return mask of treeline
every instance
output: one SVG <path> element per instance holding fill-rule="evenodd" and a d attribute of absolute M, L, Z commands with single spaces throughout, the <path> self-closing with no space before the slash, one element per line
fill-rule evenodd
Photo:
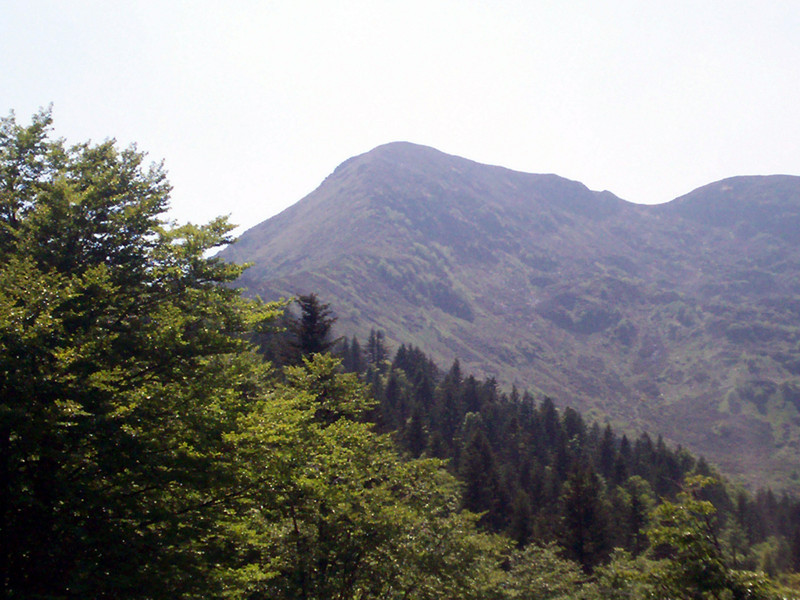
<path fill-rule="evenodd" d="M 364 347 L 355 338 L 342 340 L 338 349 L 345 367 L 359 373 L 370 385 L 378 404 L 371 415 L 382 432 L 390 432 L 409 457 L 430 456 L 448 460 L 448 469 L 464 483 L 462 507 L 482 515 L 480 522 L 487 530 L 506 535 L 520 545 L 558 543 L 565 555 L 589 570 L 608 561 L 614 549 L 622 548 L 636 556 L 647 548 L 648 515 L 662 499 L 675 500 L 689 475 L 712 476 L 717 483 L 704 487 L 701 497 L 712 502 L 719 512 L 715 533 L 740 568 L 764 571 L 772 575 L 800 571 L 800 500 L 764 489 L 752 494 L 723 480 L 705 461 L 680 448 L 673 448 L 645 433 L 634 439 L 616 433 L 609 424 L 588 423 L 572 408 L 557 409 L 549 397 L 538 401 L 527 392 L 501 392 L 495 379 L 480 380 L 462 372 L 458 360 L 445 372 L 418 348 L 400 345 L 391 361 L 381 333 L 373 331 Z"/>

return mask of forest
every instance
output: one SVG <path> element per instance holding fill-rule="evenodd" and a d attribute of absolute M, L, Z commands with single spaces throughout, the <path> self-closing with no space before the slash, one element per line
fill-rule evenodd
<path fill-rule="evenodd" d="M 118 149 L 113 141 L 71 146 L 51 137 L 51 115 L 44 110 L 23 126 L 11 115 L 0 125 L 0 599 L 122 598 L 327 598 L 468 598 L 498 600 L 532 598 L 778 598 L 798 596 L 800 563 L 800 500 L 766 490 L 752 493 L 733 485 L 702 460 L 645 434 L 630 438 L 554 402 L 463 373 L 457 362 L 443 371 L 416 347 L 387 348 L 378 330 L 365 341 L 332 338 L 333 309 L 312 294 L 277 303 L 248 299 L 233 284 L 245 268 L 215 258 L 212 251 L 232 242 L 231 227 L 224 218 L 200 226 L 166 222 L 170 188 L 162 165 L 147 165 L 136 148 Z"/>

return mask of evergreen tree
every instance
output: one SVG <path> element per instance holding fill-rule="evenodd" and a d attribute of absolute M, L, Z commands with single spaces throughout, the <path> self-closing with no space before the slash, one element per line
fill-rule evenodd
<path fill-rule="evenodd" d="M 385 339 L 384 332 L 372 329 L 368 339 L 368 345 L 366 351 L 368 364 L 372 365 L 382 372 L 385 370 L 385 362 L 388 360 L 389 354 L 385 344 Z"/>
<path fill-rule="evenodd" d="M 614 474 L 616 459 L 616 452 L 614 436 L 611 427 L 607 424 L 603 431 L 602 436 L 599 443 L 597 467 L 601 475 L 608 479 L 613 478 Z"/>
<path fill-rule="evenodd" d="M 460 473 L 464 480 L 463 507 L 473 512 L 486 512 L 480 521 L 494 531 L 500 531 L 504 528 L 507 516 L 505 510 L 508 500 L 500 478 L 492 451 L 483 429 L 482 424 L 479 417 L 467 425 L 466 441 L 460 457 Z"/>
<path fill-rule="evenodd" d="M 298 295 L 295 300 L 301 310 L 298 318 L 292 322 L 291 327 L 294 338 L 290 343 L 293 350 L 294 361 L 295 365 L 301 357 L 319 353 L 329 352 L 336 342 L 331 337 L 331 330 L 337 318 L 333 317 L 329 304 L 320 302 L 315 293 L 304 295 Z"/>
<path fill-rule="evenodd" d="M 343 363 L 343 368 L 348 372 L 356 373 L 360 374 L 364 372 L 366 368 L 364 353 L 361 347 L 357 337 L 354 336 L 351 340 L 344 338 L 342 340 L 342 349 L 338 354 L 342 357 Z"/>
<path fill-rule="evenodd" d="M 530 499 L 527 493 L 522 490 L 517 490 L 511 506 L 511 516 L 508 531 L 508 535 L 521 547 L 530 542 L 533 535 L 533 510 Z"/>
<path fill-rule="evenodd" d="M 561 507 L 561 539 L 568 556 L 576 561 L 589 571 L 603 559 L 610 550 L 608 530 L 609 526 L 607 510 L 604 503 L 600 480 L 591 468 L 592 467 L 576 467 L 571 473 L 564 485 L 560 499 Z"/>
<path fill-rule="evenodd" d="M 424 423 L 423 412 L 419 405 L 416 403 L 403 433 L 406 447 L 413 458 L 417 458 L 421 456 L 427 445 L 427 434 Z"/>

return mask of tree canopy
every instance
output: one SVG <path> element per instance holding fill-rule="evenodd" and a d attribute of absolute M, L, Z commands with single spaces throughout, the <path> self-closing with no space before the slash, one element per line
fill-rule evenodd
<path fill-rule="evenodd" d="M 170 227 L 163 220 L 170 189 L 161 166 L 143 167 L 144 156 L 133 148 L 119 151 L 112 141 L 69 147 L 48 137 L 51 116 L 43 111 L 25 128 L 9 117 L 0 128 L 0 443 L 2 449 L 0 527 L 0 577 L 6 590 L 25 590 L 28 597 L 44 596 L 53 589 L 84 596 L 133 593 L 145 595 L 195 588 L 201 561 L 199 547 L 222 499 L 241 493 L 242 483 L 228 467 L 225 437 L 262 385 L 267 372 L 247 351 L 241 336 L 275 312 L 273 307 L 246 300 L 229 285 L 242 269 L 206 256 L 210 249 L 229 242 L 230 227 L 222 218 L 205 226 Z"/>
<path fill-rule="evenodd" d="M 230 225 L 222 218 L 202 226 L 165 223 L 170 188 L 161 165 L 145 166 L 144 155 L 133 148 L 119 150 L 113 141 L 72 146 L 50 138 L 51 115 L 43 110 L 25 127 L 9 116 L 0 126 L 0 557 L 0 598 L 317 598 L 382 597 L 398 589 L 409 599 L 471 594 L 497 559 L 503 544 L 474 528 L 475 516 L 459 510 L 457 484 L 437 460 L 403 461 L 388 436 L 377 434 L 362 417 L 370 402 L 366 387 L 353 375 L 341 374 L 338 360 L 317 352 L 278 376 L 247 341 L 280 312 L 280 306 L 245 299 L 231 284 L 243 269 L 208 256 L 213 248 L 230 242 Z M 326 350 L 330 320 L 326 305 L 315 304 L 316 323 L 307 324 L 310 353 Z"/>
<path fill-rule="evenodd" d="M 246 299 L 232 284 L 243 269 L 210 256 L 212 249 L 230 242 L 231 226 L 222 218 L 200 226 L 165 222 L 170 189 L 161 165 L 145 166 L 145 156 L 134 148 L 119 150 L 113 141 L 71 146 L 50 137 L 51 116 L 43 110 L 25 127 L 9 116 L 0 123 L 0 598 L 274 599 L 605 598 L 685 597 L 700 598 L 773 598 L 776 592 L 763 576 L 741 571 L 708 536 L 715 533 L 713 505 L 695 497 L 691 479 L 676 499 L 651 510 L 662 473 L 696 464 L 645 436 L 634 445 L 586 426 L 575 411 L 559 414 L 550 400 L 536 408 L 527 394 L 508 403 L 494 382 L 462 376 L 457 362 L 444 378 L 420 350 L 402 347 L 391 364 L 381 334 L 373 331 L 364 358 L 356 341 L 344 344 L 350 364 L 367 368 L 366 374 L 347 373 L 329 352 L 331 313 L 314 295 L 300 297 L 302 314 L 295 331 L 301 353 L 279 371 L 255 349 L 285 306 Z M 610 536 L 611 512 L 631 521 L 630 539 Z M 636 554 L 612 553 L 609 543 L 619 541 Z M 645 462 L 661 463 L 644 479 Z M 730 529 L 727 540 L 745 535 Z"/>

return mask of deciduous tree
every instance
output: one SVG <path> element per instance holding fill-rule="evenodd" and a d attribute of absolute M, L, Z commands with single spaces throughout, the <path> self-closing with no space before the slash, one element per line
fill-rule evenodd
<path fill-rule="evenodd" d="M 214 545 L 208 534 L 225 500 L 243 492 L 243 484 L 229 467 L 224 436 L 264 383 L 266 372 L 241 337 L 274 312 L 272 307 L 248 301 L 229 285 L 242 269 L 207 256 L 210 250 L 229 241 L 230 226 L 222 219 L 203 226 L 170 227 L 162 221 L 170 189 L 160 165 L 144 167 L 144 156 L 133 148 L 119 151 L 113 141 L 69 147 L 48 137 L 51 116 L 44 110 L 25 128 L 11 116 L 0 125 L 0 472 L 0 588 L 7 597 L 177 597 L 205 587 L 206 553 Z"/>

